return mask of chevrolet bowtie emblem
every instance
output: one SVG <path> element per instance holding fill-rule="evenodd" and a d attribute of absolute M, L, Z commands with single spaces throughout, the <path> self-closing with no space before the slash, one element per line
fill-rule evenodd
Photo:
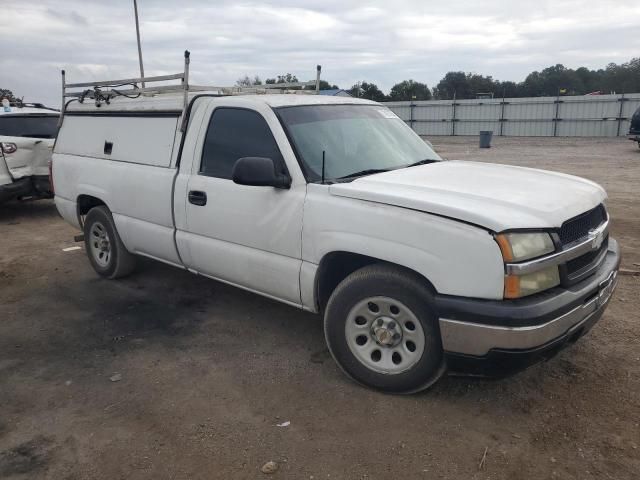
<path fill-rule="evenodd" d="M 600 248 L 603 242 L 604 238 L 604 233 L 601 231 L 592 230 L 588 233 L 593 236 L 592 243 L 592 250 L 596 250 Z"/>

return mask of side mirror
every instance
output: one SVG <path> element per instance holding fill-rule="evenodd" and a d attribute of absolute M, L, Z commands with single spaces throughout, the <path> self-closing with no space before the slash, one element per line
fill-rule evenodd
<path fill-rule="evenodd" d="M 241 185 L 258 186 L 269 186 L 277 188 L 288 189 L 291 184 L 291 178 L 285 174 L 277 173 L 274 161 L 270 158 L 260 157 L 244 157 L 237 160 L 234 166 L 232 174 L 233 182 Z"/>

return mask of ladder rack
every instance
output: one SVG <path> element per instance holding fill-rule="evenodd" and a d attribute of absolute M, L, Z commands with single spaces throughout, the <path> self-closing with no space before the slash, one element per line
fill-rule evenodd
<path fill-rule="evenodd" d="M 62 80 L 62 105 L 59 125 L 61 125 L 66 108 L 69 102 L 76 100 L 82 103 L 87 98 L 95 100 L 97 108 L 103 103 L 109 104 L 110 100 L 119 96 L 128 96 L 151 95 L 167 93 L 184 93 L 183 118 L 189 104 L 189 93 L 201 91 L 213 92 L 218 96 L 276 93 L 313 94 L 319 93 L 321 66 L 317 66 L 316 79 L 308 82 L 296 82 L 256 85 L 247 87 L 237 86 L 211 86 L 189 85 L 190 51 L 184 51 L 184 68 L 183 72 L 165 75 L 148 77 L 139 77 L 123 79 L 76 83 L 67 83 L 65 70 L 61 70 Z M 154 83 L 171 81 L 178 80 L 180 84 L 147 86 Z M 119 87 L 130 87 L 125 90 Z M 310 90 L 304 87 L 315 87 Z"/>

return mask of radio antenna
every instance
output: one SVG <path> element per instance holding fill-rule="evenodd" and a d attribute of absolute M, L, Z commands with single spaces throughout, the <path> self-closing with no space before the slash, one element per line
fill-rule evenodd
<path fill-rule="evenodd" d="M 321 177 L 321 183 L 324 184 L 325 182 L 325 152 L 323 149 L 322 154 L 322 158 Z"/>

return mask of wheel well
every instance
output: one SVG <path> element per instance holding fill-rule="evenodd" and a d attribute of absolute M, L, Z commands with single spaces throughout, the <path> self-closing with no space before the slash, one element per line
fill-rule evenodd
<path fill-rule="evenodd" d="M 340 282 L 353 272 L 363 267 L 374 264 L 386 264 L 401 268 L 405 270 L 409 273 L 419 278 L 431 291 L 435 293 L 435 289 L 431 283 L 427 278 L 415 271 L 402 266 L 379 259 L 374 257 L 348 252 L 339 251 L 330 253 L 324 256 L 319 265 L 316 277 L 316 300 L 319 313 L 323 312 L 328 302 L 331 295 Z"/>
<path fill-rule="evenodd" d="M 91 209 L 97 206 L 106 205 L 102 200 L 96 197 L 88 195 L 80 195 L 77 199 L 77 207 L 78 219 L 81 226 L 83 225 L 83 221 L 82 216 L 86 215 Z"/>
<path fill-rule="evenodd" d="M 101 199 L 88 195 L 80 195 L 77 199 L 77 207 L 79 215 L 85 215 L 94 207 L 102 205 L 106 205 Z"/>

